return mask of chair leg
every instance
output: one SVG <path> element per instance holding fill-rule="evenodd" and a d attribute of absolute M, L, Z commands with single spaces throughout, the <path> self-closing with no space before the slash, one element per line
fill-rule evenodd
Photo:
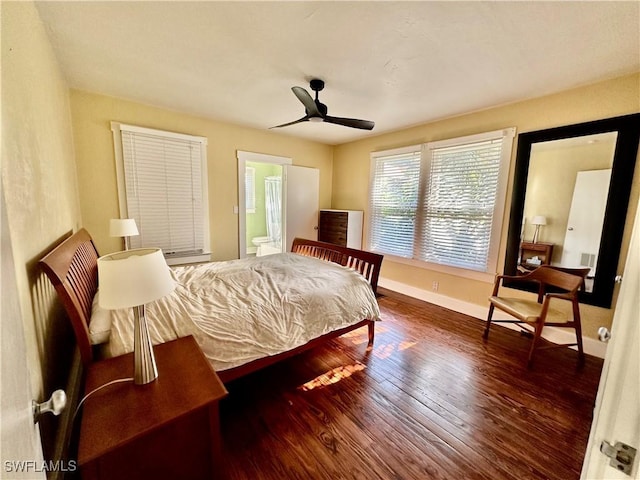
<path fill-rule="evenodd" d="M 533 337 L 530 350 L 527 364 L 527 368 L 531 369 L 533 362 L 533 355 L 536 347 L 541 335 L 544 325 L 543 321 L 538 321 L 535 326 L 534 336 Z"/>
<path fill-rule="evenodd" d="M 486 325 L 483 335 L 484 340 L 488 339 L 489 333 L 492 317 L 494 310 L 494 305 L 490 304 Z"/>
<path fill-rule="evenodd" d="M 579 311 L 577 311 L 577 307 L 574 306 L 574 326 L 576 331 L 576 335 L 578 350 L 578 366 L 581 367 L 585 364 L 585 358 L 583 346 L 582 332 Z"/>

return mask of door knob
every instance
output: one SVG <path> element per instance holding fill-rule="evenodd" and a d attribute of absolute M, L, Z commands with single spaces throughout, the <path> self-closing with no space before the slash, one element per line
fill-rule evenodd
<path fill-rule="evenodd" d="M 611 335 L 610 330 L 603 326 L 598 329 L 598 337 L 601 342 L 608 342 L 611 337 Z"/>
<path fill-rule="evenodd" d="M 49 400 L 38 404 L 36 401 L 32 401 L 32 406 L 34 421 L 34 423 L 38 423 L 40 416 L 45 413 L 50 412 L 57 416 L 63 411 L 66 406 L 67 400 L 66 393 L 62 390 L 55 390 Z"/>

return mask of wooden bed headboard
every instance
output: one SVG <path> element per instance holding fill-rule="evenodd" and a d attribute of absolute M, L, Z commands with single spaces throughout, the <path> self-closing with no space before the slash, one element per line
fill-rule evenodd
<path fill-rule="evenodd" d="M 93 298 L 98 288 L 98 277 L 97 264 L 98 254 L 90 235 L 86 230 L 82 229 L 65 240 L 47 255 L 40 260 L 39 264 L 42 268 L 54 286 L 71 321 L 83 364 L 93 362 L 94 354 L 90 339 L 88 327 L 91 316 Z"/>
<path fill-rule="evenodd" d="M 358 272 L 364 276 L 370 284 L 374 293 L 377 293 L 377 287 L 383 256 L 379 254 L 350 248 L 328 243 L 298 238 L 294 238 L 292 246 L 292 252 L 321 259 L 342 265 L 352 269 Z"/>

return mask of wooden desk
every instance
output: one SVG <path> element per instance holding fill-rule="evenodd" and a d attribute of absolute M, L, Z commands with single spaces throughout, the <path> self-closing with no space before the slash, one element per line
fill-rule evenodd
<path fill-rule="evenodd" d="M 93 394 L 84 403 L 79 443 L 78 462 L 82 479 L 210 479 L 215 477 L 214 465 L 219 461 L 220 443 L 218 403 L 228 393 L 191 335 L 190 336 L 153 347 L 160 377 L 147 385 L 137 386 L 130 382 L 111 385 Z M 86 371 L 85 394 L 113 380 L 133 376 L 133 355 L 130 354 L 90 364 Z"/>

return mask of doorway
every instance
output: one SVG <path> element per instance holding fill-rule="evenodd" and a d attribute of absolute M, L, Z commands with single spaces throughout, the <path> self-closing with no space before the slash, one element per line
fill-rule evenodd
<path fill-rule="evenodd" d="M 283 237 L 282 232 L 283 217 L 282 212 L 283 196 L 282 192 L 283 174 L 283 166 L 278 164 L 255 162 L 246 162 L 245 173 L 245 224 L 246 228 L 245 241 L 247 256 L 260 256 L 282 252 Z"/>
<path fill-rule="evenodd" d="M 317 239 L 317 223 L 319 207 L 319 169 L 294 166 L 290 158 L 250 152 L 238 151 L 238 187 L 239 257 L 260 256 L 289 251 L 294 237 L 301 237 L 309 239 Z"/>
<path fill-rule="evenodd" d="M 240 258 L 280 253 L 284 251 L 284 233 L 285 217 L 283 179 L 285 166 L 292 164 L 290 158 L 250 152 L 238 151 L 237 156 L 238 160 L 239 230 L 239 250 Z"/>

